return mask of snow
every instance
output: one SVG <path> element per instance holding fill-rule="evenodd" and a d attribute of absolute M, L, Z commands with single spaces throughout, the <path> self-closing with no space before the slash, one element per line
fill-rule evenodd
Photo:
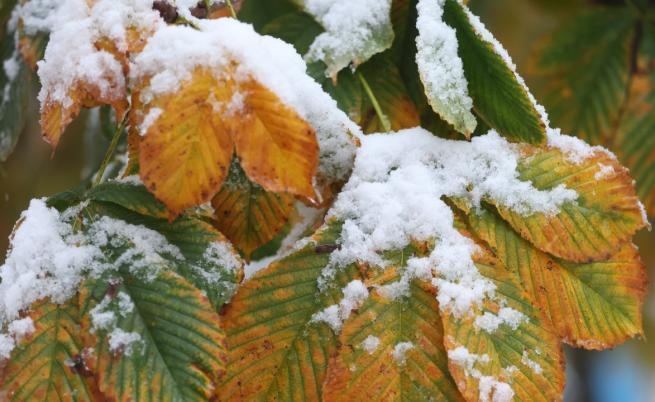
<path fill-rule="evenodd" d="M 615 172 L 614 168 L 610 165 L 606 165 L 601 163 L 598 163 L 597 165 L 599 169 L 595 174 L 594 177 L 596 180 L 600 180 L 604 178 L 606 178 L 614 174 Z"/>
<path fill-rule="evenodd" d="M 522 323 L 528 321 L 528 317 L 519 311 L 508 307 L 502 307 L 497 314 L 486 312 L 482 315 L 475 318 L 474 325 L 478 328 L 483 330 L 488 333 L 492 333 L 496 331 L 500 325 L 508 325 L 512 330 L 516 330 L 520 325 Z"/>
<path fill-rule="evenodd" d="M 18 5 L 15 10 L 16 18 L 21 20 L 23 32 L 27 35 L 34 35 L 40 32 L 51 32 L 59 22 L 57 11 L 65 2 L 61 0 L 31 0 Z"/>
<path fill-rule="evenodd" d="M 276 38 L 258 35 L 250 25 L 228 18 L 223 18 L 216 20 L 198 20 L 199 31 L 183 25 L 161 27 L 149 41 L 143 51 L 135 57 L 131 67 L 130 76 L 134 83 L 150 77 L 150 85 L 141 92 L 141 100 L 147 105 L 157 96 L 176 92 L 183 84 L 191 79 L 194 72 L 199 69 L 213 72 L 217 78 L 224 78 L 226 74 L 238 82 L 255 79 L 277 95 L 283 104 L 295 111 L 315 129 L 320 148 L 320 159 L 319 172 L 336 180 L 344 179 L 351 168 L 355 150 L 352 136 L 362 135 L 359 127 L 350 120 L 345 113 L 338 109 L 336 102 L 325 92 L 317 82 L 307 75 L 305 62 L 292 46 Z"/>
<path fill-rule="evenodd" d="M 162 108 L 151 108 L 148 113 L 144 118 L 140 126 L 139 132 L 141 136 L 145 136 L 150 127 L 156 122 L 163 112 Z"/>
<path fill-rule="evenodd" d="M 328 76 L 335 77 L 338 72 L 353 62 L 358 64 L 367 60 L 370 56 L 383 50 L 390 46 L 393 39 L 390 17 L 391 0 L 304 0 L 305 10 L 310 14 L 324 27 L 325 31 L 317 36 L 311 45 L 306 58 L 311 61 L 321 60 L 327 64 L 328 68 L 326 72 Z"/>
<path fill-rule="evenodd" d="M 380 339 L 379 338 L 372 335 L 368 335 L 361 344 L 361 347 L 370 355 L 372 355 L 377 349 L 380 343 Z"/>
<path fill-rule="evenodd" d="M 125 355 L 130 356 L 132 353 L 134 344 L 141 341 L 141 334 L 134 332 L 127 332 L 119 328 L 115 328 L 109 335 L 108 343 L 110 351 L 117 353 L 117 352 L 121 352 Z"/>
<path fill-rule="evenodd" d="M 26 323 L 16 324 L 20 312 L 28 309 L 36 300 L 47 299 L 55 303 L 63 303 L 76 293 L 83 278 L 90 276 L 96 278 L 108 271 L 114 271 L 126 266 L 132 274 L 146 280 L 151 280 L 162 270 L 174 269 L 176 263 L 186 260 L 179 249 L 170 243 L 159 233 L 140 225 L 134 225 L 105 216 L 83 222 L 84 231 L 74 230 L 75 221 L 84 207 L 84 203 L 60 213 L 56 209 L 48 207 L 43 199 L 34 199 L 23 213 L 12 236 L 10 248 L 4 265 L 0 266 L 0 327 L 18 330 L 26 328 Z M 197 272 L 201 272 L 209 285 L 221 285 L 216 269 L 235 270 L 240 268 L 240 262 L 226 244 L 217 241 L 209 244 L 203 255 L 203 261 L 191 267 Z M 119 293 L 116 299 L 104 298 L 91 312 L 92 326 L 97 329 L 112 329 L 117 319 L 116 313 L 124 316 L 133 310 L 134 306 L 127 293 Z M 206 270 L 207 265 L 211 265 L 212 271 Z"/>
<path fill-rule="evenodd" d="M 398 366 L 405 366 L 406 362 L 406 353 L 410 350 L 414 348 L 413 342 L 400 342 L 395 345 L 391 355 Z"/>
<path fill-rule="evenodd" d="M 148 32 L 163 24 L 157 12 L 152 9 L 152 2 L 147 0 L 97 0 L 90 7 L 85 0 L 64 0 L 57 6 L 52 6 L 46 19 L 38 23 L 34 22 L 35 29 L 44 27 L 51 32 L 44 59 L 38 63 L 38 72 L 42 87 L 38 97 L 42 107 L 53 102 L 61 103 L 65 109 L 73 103 L 70 92 L 74 85 L 84 82 L 96 88 L 101 96 L 107 98 L 117 98 L 125 93 L 126 82 L 121 63 L 110 53 L 104 50 L 99 50 L 96 44 L 103 39 L 112 41 L 119 52 L 126 52 L 128 47 L 127 30 L 133 28 L 140 32 Z"/>
<path fill-rule="evenodd" d="M 417 5 L 418 15 L 417 23 L 418 33 L 416 39 L 417 49 L 416 60 L 421 78 L 429 101 L 434 110 L 457 129 L 471 134 L 475 129 L 477 122 L 472 112 L 473 102 L 469 95 L 462 62 L 458 55 L 458 45 L 455 30 L 443 22 L 443 9 L 445 0 L 420 0 Z"/>
<path fill-rule="evenodd" d="M 458 316 L 468 312 L 486 298 L 494 295 L 494 285 L 480 275 L 473 262 L 473 256 L 478 250 L 475 244 L 453 227 L 454 217 L 451 208 L 442 200 L 443 196 L 463 198 L 475 207 L 484 199 L 492 199 L 499 204 L 526 216 L 536 212 L 555 214 L 563 203 L 576 201 L 577 193 L 562 186 L 546 191 L 538 190 L 530 183 L 519 180 L 517 149 L 493 131 L 469 142 L 440 139 L 419 127 L 392 134 L 376 134 L 363 137 L 351 178 L 328 213 L 328 218 L 334 218 L 343 222 L 339 248 L 330 255 L 330 263 L 324 270 L 320 285 L 323 288 L 338 269 L 358 261 L 383 268 L 388 264 L 379 254 L 386 250 L 400 250 L 409 245 L 412 240 L 423 241 L 435 240 L 435 246 L 429 256 L 409 259 L 409 268 L 397 288 L 385 288 L 387 296 L 399 296 L 413 277 L 430 280 L 436 285 L 441 308 L 448 309 Z"/>
<path fill-rule="evenodd" d="M 353 280 L 346 285 L 342 290 L 344 296 L 338 305 L 334 304 L 314 314 L 311 319 L 312 323 L 324 322 L 330 326 L 335 333 L 340 332 L 343 322 L 349 318 L 352 310 L 359 308 L 364 301 L 368 298 L 369 294 L 368 290 L 361 280 Z"/>
<path fill-rule="evenodd" d="M 529 355 L 527 351 L 523 351 L 521 361 L 522 363 L 534 371 L 534 373 L 539 375 L 543 373 L 543 368 L 537 363 L 529 358 Z"/>
<path fill-rule="evenodd" d="M 15 343 L 14 338 L 6 334 L 0 334 L 0 359 L 7 359 L 10 357 L 11 353 L 15 347 Z"/>
<path fill-rule="evenodd" d="M 481 401 L 487 402 L 491 401 L 496 402 L 510 402 L 513 398 L 514 392 L 508 383 L 500 381 L 492 376 L 483 375 L 476 366 L 479 363 L 483 365 L 490 363 L 490 357 L 486 354 L 480 355 L 469 352 L 464 346 L 459 346 L 448 351 L 448 357 L 450 361 L 464 370 L 465 375 L 478 379 L 479 399 Z M 503 368 L 503 372 L 511 373 L 516 370 L 514 366 Z M 492 399 L 489 398 L 493 395 Z"/>
<path fill-rule="evenodd" d="M 8 333 L 14 337 L 17 342 L 35 331 L 35 327 L 33 321 L 30 317 L 24 317 L 26 318 L 19 319 L 12 322 L 8 325 Z"/>

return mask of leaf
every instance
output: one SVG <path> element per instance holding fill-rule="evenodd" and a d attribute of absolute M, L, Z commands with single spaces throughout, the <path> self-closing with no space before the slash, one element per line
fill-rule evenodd
<path fill-rule="evenodd" d="M 77 304 L 77 297 L 70 301 L 61 305 L 43 301 L 34 304 L 27 316 L 32 319 L 35 330 L 18 343 L 2 372 L 0 380 L 0 396 L 5 395 L 3 401 L 94 401 L 101 400 L 94 382 L 94 375 L 86 366 L 84 358 L 86 354 L 82 347 Z"/>
<path fill-rule="evenodd" d="M 366 79 L 382 111 L 388 118 L 393 131 L 420 126 L 419 116 L 414 104 L 408 94 L 397 67 L 393 63 L 389 53 L 385 53 L 375 56 L 368 62 L 361 66 L 359 70 Z M 364 105 L 364 118 L 361 123 L 365 132 L 380 132 L 384 129 L 380 124 L 369 98 Z"/>
<path fill-rule="evenodd" d="M 477 121 L 471 110 L 473 106 L 473 101 L 469 96 L 462 61 L 457 54 L 458 44 L 455 30 L 443 22 L 443 2 L 438 3 L 430 0 L 420 0 L 417 5 L 418 11 L 417 27 L 418 27 L 416 62 L 429 104 L 443 119 L 452 125 L 458 131 L 468 138 L 476 127 Z"/>
<path fill-rule="evenodd" d="M 339 71 L 351 64 L 356 66 L 366 61 L 374 55 L 391 47 L 394 37 L 394 33 L 390 18 L 390 9 L 392 0 L 381 0 L 377 3 L 367 3 L 368 10 L 363 13 L 362 6 L 355 3 L 339 2 L 320 4 L 309 1 L 302 1 L 306 11 L 310 14 L 325 28 L 325 32 L 319 34 L 311 45 L 306 57 L 310 62 L 322 60 L 327 66 L 327 75 L 334 78 Z"/>
<path fill-rule="evenodd" d="M 226 375 L 218 390 L 219 400 L 321 400 L 321 383 L 325 378 L 329 359 L 336 351 L 336 337 L 329 327 L 322 323 L 312 323 L 312 315 L 338 302 L 341 296 L 340 288 L 357 276 L 354 267 L 345 268 L 337 275 L 335 287 L 319 293 L 317 281 L 329 258 L 329 253 L 323 253 L 311 243 L 302 249 L 274 263 L 243 284 L 230 304 L 226 307 L 223 319 L 223 326 L 226 330 L 230 364 Z M 340 231 L 340 225 L 332 223 L 316 234 L 314 239 L 317 245 L 333 245 Z"/>
<path fill-rule="evenodd" d="M 312 181 L 318 167 L 319 148 L 314 129 L 294 111 L 283 105 L 277 96 L 261 84 L 253 80 L 241 84 L 240 90 L 245 93 L 245 107 L 234 133 L 235 148 L 243 169 L 251 179 L 269 191 L 290 193 L 312 200 L 316 199 Z"/>
<path fill-rule="evenodd" d="M 602 349 L 615 346 L 633 336 L 643 334 L 641 311 L 647 279 L 645 270 L 635 246 L 625 243 L 609 260 L 586 264 L 575 264 L 556 259 L 538 250 L 512 230 L 510 226 L 487 208 L 468 213 L 468 222 L 473 232 L 488 245 L 503 264 L 519 279 L 522 286 L 547 316 L 562 340 L 574 346 L 592 349 Z"/>
<path fill-rule="evenodd" d="M 513 396 L 515 401 L 551 401 L 560 399 L 564 388 L 564 357 L 558 341 L 550 326 L 540 318 L 540 312 L 532 307 L 527 296 L 502 264 L 486 251 L 482 250 L 474 259 L 480 274 L 493 282 L 496 287 L 495 292 L 500 301 L 496 301 L 486 298 L 477 314 L 457 318 L 447 310 L 442 310 L 445 345 L 448 351 L 450 371 L 458 385 L 459 389 L 467 400 L 510 400 L 509 396 Z M 512 309 L 522 315 L 522 319 L 515 323 L 502 323 L 492 332 L 478 327 L 475 323 L 480 314 L 499 314 L 501 308 Z"/>
<path fill-rule="evenodd" d="M 91 200 L 113 203 L 140 214 L 157 218 L 165 218 L 169 215 L 164 205 L 157 201 L 154 197 L 145 187 L 117 181 L 107 181 L 89 189 L 86 195 Z"/>
<path fill-rule="evenodd" d="M 361 123 L 362 117 L 364 97 L 363 89 L 360 80 L 358 80 L 356 73 L 348 69 L 344 69 L 337 74 L 337 78 L 335 82 L 325 75 L 325 64 L 321 62 L 316 62 L 308 65 L 308 74 L 312 76 L 337 103 L 338 107 L 343 111 L 356 123 Z"/>
<path fill-rule="evenodd" d="M 264 34 L 274 36 L 281 39 L 286 42 L 294 45 L 299 54 L 304 55 L 308 50 L 315 37 L 321 33 L 323 29 L 311 16 L 299 10 L 285 14 L 274 19 L 264 25 L 261 31 Z"/>
<path fill-rule="evenodd" d="M 623 167 L 612 157 L 604 151 L 598 151 L 578 164 L 568 159 L 561 151 L 554 149 L 543 150 L 525 145 L 521 149 L 522 156 L 518 168 L 520 179 L 531 182 L 536 189 L 543 190 L 552 189 L 562 184 L 579 194 L 577 200 L 564 202 L 560 207 L 560 211 L 555 215 L 540 213 L 525 216 L 506 208 L 497 205 L 500 215 L 524 238 L 541 250 L 563 259 L 576 262 L 586 262 L 607 260 L 645 224 L 632 180 L 627 169 Z"/>
<path fill-rule="evenodd" d="M 288 194 L 268 192 L 258 185 L 250 181 L 236 163 L 233 163 L 230 175 L 221 189 L 212 200 L 212 205 L 215 210 L 214 220 L 218 229 L 249 259 L 253 251 L 272 240 L 281 230 L 285 226 L 294 210 L 294 198 Z"/>
<path fill-rule="evenodd" d="M 384 298 L 378 291 L 374 291 L 369 298 L 345 323 L 339 339 L 339 353 L 330 363 L 324 389 L 324 400 L 329 401 L 344 401 L 363 400 L 388 401 L 463 400 L 448 370 L 447 356 L 443 344 L 443 330 L 438 314 L 439 309 L 433 290 L 427 285 L 416 280 L 411 283 L 408 297 L 391 300 Z M 394 356 L 394 349 L 406 342 L 410 342 L 412 346 L 398 361 Z"/>
<path fill-rule="evenodd" d="M 640 113 L 630 112 L 623 121 L 620 129 L 623 134 L 620 139 L 618 151 L 622 160 L 630 170 L 631 175 L 635 178 L 639 197 L 644 203 L 649 215 L 655 215 L 655 138 L 652 134 L 655 130 L 655 116 L 652 111 L 655 106 L 655 91 L 651 90 L 649 103 L 642 100 L 638 103 L 647 110 Z M 651 77 L 652 82 L 655 82 L 655 77 Z"/>
<path fill-rule="evenodd" d="M 167 206 L 173 217 L 184 209 L 212 200 L 227 176 L 234 149 L 249 179 L 259 184 L 268 191 L 283 192 L 315 200 L 313 181 L 318 166 L 319 150 L 314 130 L 291 109 L 285 106 L 274 93 L 252 79 L 238 83 L 228 78 L 217 80 L 211 72 L 196 70 L 191 80 L 185 83 L 177 93 L 156 98 L 141 116 L 132 119 L 141 124 L 148 119 L 154 121 L 145 127 L 146 135 L 138 140 L 140 173 L 147 188 Z"/>
<path fill-rule="evenodd" d="M 137 278 L 123 269 L 118 277 L 87 281 L 82 287 L 80 298 L 85 345 L 94 351 L 88 364 L 97 373 L 99 389 L 110 398 L 120 401 L 205 401 L 213 397 L 219 375 L 225 370 L 224 334 L 219 325 L 219 318 L 204 295 L 181 277 L 171 272 L 163 272 L 152 280 Z M 111 332 L 101 328 L 92 333 L 93 308 L 98 308 L 100 312 L 112 311 L 116 319 L 115 327 L 125 332 L 138 334 L 138 340 L 126 346 L 111 348 L 112 342 L 116 343 L 116 328 Z M 131 311 L 118 304 L 127 297 L 134 304 Z M 113 304 L 107 306 L 102 304 L 104 299 Z"/>
<path fill-rule="evenodd" d="M 140 175 L 146 187 L 176 215 L 184 209 L 207 202 L 219 189 L 227 175 L 234 148 L 230 135 L 230 129 L 219 113 L 214 113 L 212 105 L 208 100 L 211 96 L 218 102 L 227 102 L 231 99 L 234 83 L 230 81 L 217 82 L 212 73 L 198 71 L 192 80 L 182 86 L 178 92 L 154 99 L 148 113 L 156 113 L 159 109 L 159 116 L 147 129 L 147 135 L 140 139 L 139 154 Z"/>
<path fill-rule="evenodd" d="M 16 145 L 27 120 L 27 108 L 29 103 L 30 87 L 30 76 L 29 71 L 21 59 L 15 48 L 13 38 L 10 37 L 4 39 L 0 44 L 0 57 L 7 67 L 11 67 L 11 76 L 8 76 L 9 69 L 5 68 L 0 69 L 0 162 L 5 162 L 12 152 Z"/>
<path fill-rule="evenodd" d="M 116 77 L 107 76 L 105 84 L 109 88 L 101 88 L 98 83 L 79 81 L 75 82 L 68 90 L 69 104 L 54 100 L 47 94 L 42 104 L 40 122 L 44 138 L 55 150 L 65 129 L 81 111 L 82 107 L 90 108 L 106 104 L 111 105 L 116 112 L 117 118 L 121 120 L 128 108 L 128 102 L 126 96 L 126 89 L 120 80 Z"/>
<path fill-rule="evenodd" d="M 596 7 L 589 11 L 577 16 L 555 33 L 541 53 L 538 63 L 539 72 L 547 77 L 552 84 L 546 100 L 553 120 L 568 132 L 592 141 L 597 142 L 610 131 L 618 118 L 621 109 L 620 105 L 624 102 L 631 68 L 630 51 L 631 43 L 635 34 L 635 18 L 629 7 Z"/>
<path fill-rule="evenodd" d="M 455 29 L 458 42 L 458 53 L 463 62 L 465 75 L 468 82 L 468 90 L 472 99 L 475 114 L 487 124 L 509 139 L 536 144 L 542 143 L 545 138 L 545 125 L 530 98 L 526 88 L 518 80 L 512 68 L 490 41 L 491 38 L 485 36 L 474 23 L 477 18 L 456 0 L 445 0 L 443 17 L 446 24 Z"/>

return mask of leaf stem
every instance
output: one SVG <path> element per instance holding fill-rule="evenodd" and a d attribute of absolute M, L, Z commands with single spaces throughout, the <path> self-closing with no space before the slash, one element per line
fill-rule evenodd
<path fill-rule="evenodd" d="M 111 141 L 108 148 L 101 165 L 97 173 L 92 186 L 93 187 L 97 186 L 101 181 L 107 167 L 118 145 L 120 139 L 125 128 L 127 124 L 128 116 L 128 111 L 121 122 L 117 127 L 114 133 Z"/>
<path fill-rule="evenodd" d="M 356 73 L 361 83 L 371 102 L 381 124 L 384 131 L 389 133 L 391 130 L 391 125 L 389 120 L 382 110 L 380 105 L 378 101 L 364 76 L 359 72 Z"/>
<path fill-rule="evenodd" d="M 226 0 L 226 3 L 229 10 L 231 14 L 234 19 L 238 19 L 237 16 L 236 12 L 234 8 L 231 0 Z"/>

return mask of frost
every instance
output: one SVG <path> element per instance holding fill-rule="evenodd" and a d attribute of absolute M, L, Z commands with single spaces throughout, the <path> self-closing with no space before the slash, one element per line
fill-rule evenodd
<path fill-rule="evenodd" d="M 132 353 L 134 344 L 141 341 L 141 335 L 135 332 L 127 332 L 119 328 L 115 328 L 109 335 L 108 342 L 110 351 L 115 352 L 121 352 L 125 355 L 130 356 Z"/>
<path fill-rule="evenodd" d="M 410 350 L 414 348 L 413 342 L 400 342 L 395 345 L 392 352 L 392 356 L 398 366 L 404 366 L 406 363 L 406 353 Z"/>
<path fill-rule="evenodd" d="M 361 280 L 353 280 L 347 284 L 343 291 L 344 296 L 338 305 L 332 305 L 317 313 L 312 316 L 311 322 L 325 322 L 331 327 L 334 332 L 340 332 L 343 322 L 348 319 L 352 310 L 356 309 L 368 298 L 369 294 L 368 290 Z"/>
<path fill-rule="evenodd" d="M 393 32 L 390 18 L 391 0 L 304 0 L 305 10 L 312 15 L 325 28 L 325 32 L 319 34 L 311 45 L 306 57 L 310 61 L 324 60 L 328 67 L 327 72 L 328 76 L 335 76 L 342 69 L 352 62 L 356 65 L 365 61 L 373 55 L 384 50 L 390 46 L 393 40 Z"/>
<path fill-rule="evenodd" d="M 355 149 L 351 136 L 360 136 L 360 129 L 338 108 L 336 103 L 306 72 L 306 64 L 292 46 L 278 39 L 257 34 L 251 26 L 229 18 L 223 18 L 216 20 L 198 20 L 199 30 L 184 26 L 166 26 L 161 28 L 151 37 L 143 51 L 136 56 L 131 66 L 131 79 L 138 82 L 150 76 L 150 85 L 141 92 L 141 100 L 146 104 L 156 97 L 177 91 L 183 83 L 191 79 L 195 70 L 202 69 L 214 72 L 219 79 L 228 74 L 238 82 L 254 78 L 278 96 L 282 103 L 294 110 L 315 129 L 320 147 L 320 161 L 319 172 L 337 179 L 344 179 L 351 167 Z M 238 97 L 234 102 L 234 107 L 238 106 Z"/>
<path fill-rule="evenodd" d="M 472 133 L 475 129 L 477 122 L 471 111 L 473 102 L 469 95 L 462 62 L 458 55 L 458 45 L 455 30 L 443 22 L 443 7 L 446 0 L 420 0 L 417 5 L 418 13 L 417 25 L 418 35 L 416 39 L 417 47 L 416 61 L 425 90 L 432 108 L 457 129 L 467 133 Z"/>
<path fill-rule="evenodd" d="M 379 338 L 372 335 L 368 335 L 361 344 L 361 347 L 370 355 L 372 355 L 377 349 L 380 343 L 380 339 Z"/>
<path fill-rule="evenodd" d="M 561 185 L 549 191 L 538 190 L 529 182 L 519 180 L 517 149 L 493 131 L 468 142 L 441 139 L 418 127 L 392 134 L 375 134 L 362 138 L 353 173 L 328 215 L 343 222 L 339 248 L 330 255 L 330 263 L 323 272 L 321 287 L 332 277 L 337 269 L 358 261 L 383 268 L 388 264 L 379 254 L 386 250 L 400 250 L 409 245 L 411 240 L 423 241 L 434 240 L 435 246 L 429 256 L 410 259 L 404 277 L 396 288 L 385 288 L 386 295 L 395 297 L 403 294 L 413 276 L 432 281 L 438 289 L 438 298 L 441 308 L 448 309 L 458 316 L 464 314 L 487 297 L 494 295 L 495 286 L 480 275 L 471 258 L 478 250 L 474 243 L 454 228 L 454 217 L 451 208 L 442 200 L 442 196 L 455 197 L 467 200 L 475 207 L 484 199 L 492 199 L 497 203 L 524 215 L 540 212 L 555 215 L 564 202 L 574 202 L 578 193 Z"/>
<path fill-rule="evenodd" d="M 534 371 L 538 375 L 543 373 L 543 369 L 542 368 L 539 364 L 534 361 L 530 359 L 527 351 L 523 351 L 521 361 L 522 363 Z"/>

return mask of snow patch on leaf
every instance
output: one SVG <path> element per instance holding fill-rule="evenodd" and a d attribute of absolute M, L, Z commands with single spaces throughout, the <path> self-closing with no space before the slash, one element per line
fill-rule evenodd
<path fill-rule="evenodd" d="M 417 5 L 418 15 L 417 23 L 418 35 L 416 39 L 417 49 L 416 60 L 421 78 L 424 85 L 428 99 L 433 109 L 458 130 L 468 136 L 476 129 L 477 121 L 471 111 L 473 107 L 473 102 L 469 95 L 462 61 L 458 54 L 458 45 L 455 30 L 443 22 L 443 9 L 445 0 L 420 0 Z"/>
<path fill-rule="evenodd" d="M 352 63 L 356 66 L 364 62 L 374 55 L 390 47 L 393 41 L 394 34 L 390 20 L 391 0 L 305 0 L 304 4 L 307 12 L 313 16 L 326 30 L 315 38 L 306 56 L 309 61 L 324 61 L 327 65 L 327 75 L 335 77 L 338 72 Z"/>
<path fill-rule="evenodd" d="M 352 310 L 359 308 L 364 301 L 368 298 L 369 294 L 368 290 L 361 280 L 353 280 L 347 284 L 343 291 L 344 296 L 338 305 L 334 304 L 314 314 L 311 319 L 311 322 L 324 322 L 330 326 L 335 333 L 340 332 L 343 322 L 349 318 Z"/>

